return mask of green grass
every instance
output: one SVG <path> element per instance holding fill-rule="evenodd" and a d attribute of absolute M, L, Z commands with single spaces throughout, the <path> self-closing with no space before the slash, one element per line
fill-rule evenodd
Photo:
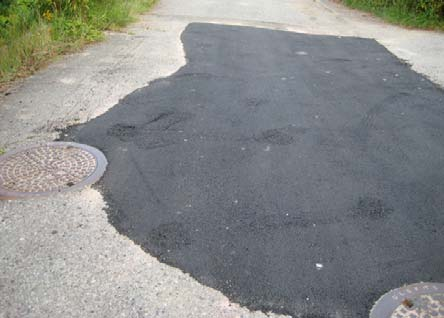
<path fill-rule="evenodd" d="M 444 30 L 444 0 L 341 0 L 347 5 L 351 7 L 372 13 L 391 23 L 413 28 L 418 28 L 436 30 Z"/>
<path fill-rule="evenodd" d="M 0 90 L 15 79 L 29 75 L 42 66 L 55 56 L 78 49 L 88 43 L 103 39 L 103 30 L 116 30 L 135 20 L 137 15 L 149 9 L 153 4 L 155 0 L 0 0 Z"/>

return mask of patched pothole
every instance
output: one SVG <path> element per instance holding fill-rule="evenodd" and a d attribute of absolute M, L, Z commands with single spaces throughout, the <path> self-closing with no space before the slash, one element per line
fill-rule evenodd
<path fill-rule="evenodd" d="M 53 142 L 44 144 L 35 145 L 20 149 L 6 154 L 0 157 L 0 199 L 6 199 L 23 198 L 44 195 L 78 189 L 86 185 L 96 182 L 103 174 L 106 168 L 107 161 L 102 152 L 95 148 L 86 145 L 69 142 Z"/>
<path fill-rule="evenodd" d="M 376 303 L 370 313 L 370 318 L 444 318 L 444 283 L 418 283 L 416 284 L 408 285 L 391 291 L 381 297 Z"/>

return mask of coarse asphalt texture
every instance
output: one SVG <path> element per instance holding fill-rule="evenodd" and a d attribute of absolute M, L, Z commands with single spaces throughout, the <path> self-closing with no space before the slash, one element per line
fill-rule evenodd
<path fill-rule="evenodd" d="M 159 79 L 125 97 L 107 113 L 83 125 L 70 127 L 65 138 L 97 147 L 106 154 L 110 165 L 100 186 L 109 204 L 109 219 L 117 229 L 164 262 L 180 268 L 205 284 L 220 290 L 231 299 L 251 308 L 303 317 L 366 317 L 374 301 L 387 290 L 406 283 L 444 280 L 444 243 L 442 229 L 444 225 L 444 169 L 444 92 L 428 80 L 414 72 L 374 40 L 348 37 L 310 35 L 245 27 L 192 22 L 181 35 L 188 63 L 170 77 Z"/>

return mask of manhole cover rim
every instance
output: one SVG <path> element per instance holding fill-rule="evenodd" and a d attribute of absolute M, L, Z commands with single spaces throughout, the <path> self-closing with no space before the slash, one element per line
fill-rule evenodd
<path fill-rule="evenodd" d="M 77 148 L 85 151 L 91 154 L 95 160 L 95 168 L 91 173 L 79 182 L 72 185 L 72 186 L 51 191 L 29 192 L 11 191 L 4 188 L 0 185 L 0 200 L 24 198 L 30 198 L 44 196 L 76 190 L 80 189 L 88 185 L 90 185 L 96 182 L 101 178 L 105 171 L 108 163 L 104 154 L 98 149 L 88 145 L 74 142 L 50 142 L 34 144 L 17 148 L 6 153 L 0 156 L 0 164 L 13 156 L 36 148 L 45 147 L 58 147 L 62 148 L 71 147 Z"/>
<path fill-rule="evenodd" d="M 443 294 L 444 292 L 444 283 L 421 282 L 407 285 L 397 288 L 391 290 L 380 297 L 375 303 L 370 312 L 369 318 L 390 318 L 391 316 L 401 303 L 405 299 L 409 299 L 416 296 L 424 295 Z"/>

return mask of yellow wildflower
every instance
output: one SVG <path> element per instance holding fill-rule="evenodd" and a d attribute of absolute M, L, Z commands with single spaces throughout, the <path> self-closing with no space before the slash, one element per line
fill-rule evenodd
<path fill-rule="evenodd" d="M 48 21 L 51 21 L 53 14 L 48 10 L 46 10 L 43 14 L 43 18 Z"/>

